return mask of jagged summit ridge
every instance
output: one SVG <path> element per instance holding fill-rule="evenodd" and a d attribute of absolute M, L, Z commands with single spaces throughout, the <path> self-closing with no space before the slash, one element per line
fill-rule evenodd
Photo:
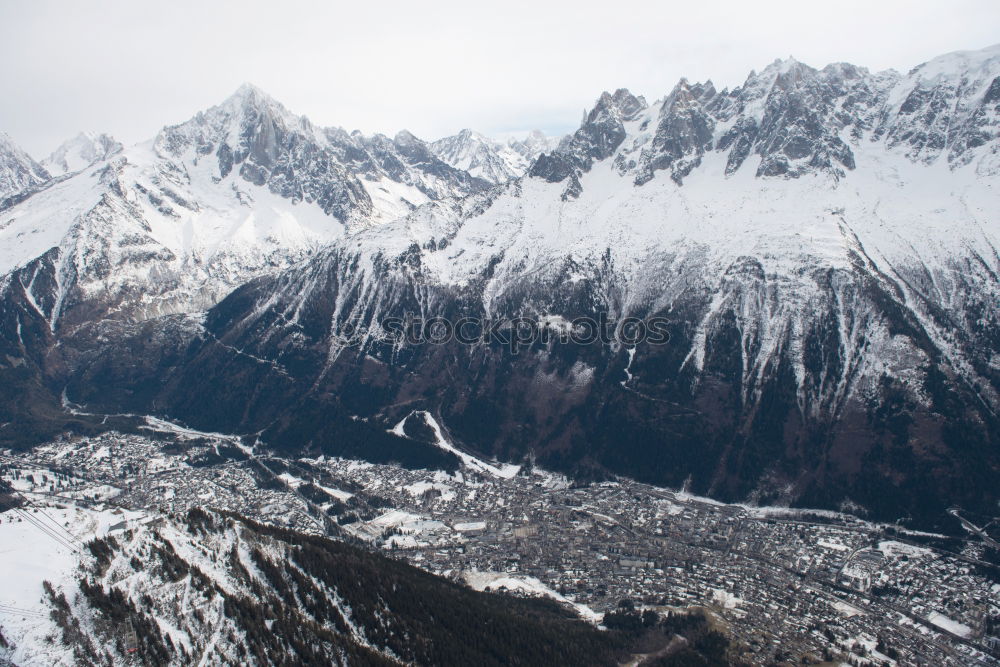
<path fill-rule="evenodd" d="M 555 151 L 541 155 L 529 171 L 531 176 L 542 178 L 549 182 L 559 182 L 569 179 L 564 193 L 565 198 L 578 196 L 580 187 L 579 179 L 582 174 L 590 170 L 595 161 L 602 161 L 612 156 L 626 138 L 625 122 L 633 121 L 648 108 L 644 98 L 635 96 L 625 89 L 619 89 L 613 93 L 604 92 L 590 111 L 585 113 L 581 126 L 574 134 L 564 138 Z"/>
<path fill-rule="evenodd" d="M 998 174 L 997 150 L 985 147 L 997 138 L 1000 91 L 1000 49 L 993 47 L 979 51 L 947 54 L 917 67 L 905 76 L 892 71 L 876 73 L 845 63 L 835 63 L 818 70 L 790 57 L 774 61 L 760 72 L 752 72 L 741 86 L 717 92 L 711 81 L 692 84 L 683 78 L 667 96 L 650 108 L 625 90 L 602 94 L 571 139 L 533 166 L 531 174 L 555 182 L 567 181 L 566 196 L 577 196 L 579 175 L 589 170 L 594 162 L 612 157 L 621 175 L 631 174 L 637 186 L 647 183 L 662 169 L 679 185 L 701 162 L 706 152 L 715 151 L 726 154 L 726 175 L 732 176 L 749 161 L 757 177 L 794 177 L 820 173 L 839 180 L 856 167 L 855 153 L 863 142 L 881 143 L 886 150 L 902 150 L 909 159 L 930 165 L 943 156 L 952 168 L 974 163 L 982 175 Z M 626 133 L 627 122 L 636 122 Z"/>
<path fill-rule="evenodd" d="M 1000 163 L 995 146 L 988 148 L 1000 135 L 1000 44 L 978 51 L 960 51 L 940 56 L 912 69 L 887 96 L 886 121 L 876 129 L 876 138 L 883 139 L 889 147 L 902 149 L 910 159 L 930 164 L 945 155 L 948 165 L 954 168 L 978 162 L 977 171 L 984 175 L 1000 175 Z"/>
<path fill-rule="evenodd" d="M 211 154 L 217 162 L 219 178 L 226 178 L 234 168 L 241 178 L 289 200 L 317 204 L 327 214 L 348 225 L 385 221 L 401 214 L 426 201 L 464 194 L 483 188 L 487 184 L 437 159 L 426 143 L 404 130 L 391 139 L 379 134 L 370 137 L 338 128 L 319 128 L 305 117 L 296 115 L 257 87 L 246 83 L 224 102 L 179 125 L 165 128 L 154 141 L 157 150 L 171 157 L 195 160 Z"/>

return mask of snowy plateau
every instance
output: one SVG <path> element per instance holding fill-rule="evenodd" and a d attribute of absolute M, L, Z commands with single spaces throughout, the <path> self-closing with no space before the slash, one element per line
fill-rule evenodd
<path fill-rule="evenodd" d="M 754 664 L 768 664 L 776 636 L 805 657 L 906 664 L 911 649 L 939 664 L 988 663 L 1000 608 L 988 554 L 995 551 L 1000 471 L 1000 45 L 943 55 L 902 74 L 837 63 L 817 69 L 791 59 L 774 61 L 731 90 L 683 80 L 653 103 L 625 89 L 602 93 L 572 135 L 498 140 L 467 130 L 429 143 L 404 130 L 392 137 L 314 125 L 252 85 L 143 143 L 126 147 L 106 134 L 81 133 L 39 163 L 0 134 L 0 416 L 2 543 L 23 545 L 0 555 L 0 621 L 14 664 L 127 664 L 128 625 L 142 627 L 144 659 L 161 664 L 219 664 L 277 650 L 320 662 L 431 664 L 446 657 L 397 638 L 428 631 L 414 616 L 416 591 L 526 632 L 574 637 L 603 657 L 615 651 L 594 625 L 631 615 L 616 602 L 627 597 L 662 611 L 707 605 Z M 668 320 L 669 343 L 576 345 L 550 339 L 518 349 L 492 343 L 423 345 L 387 337 L 383 322 L 413 316 L 496 321 L 526 318 L 558 329 L 579 318 Z M 421 577 L 424 570 L 479 588 L 543 596 L 588 621 L 577 626 L 547 608 L 498 607 L 492 596 Z M 403 569 L 394 557 L 364 567 L 379 600 L 322 568 L 356 563 L 373 547 L 422 569 Z M 760 607 L 788 609 L 795 638 Z M 664 572 L 685 582 L 683 591 L 657 589 Z M 755 647 L 752 628 L 773 622 L 766 639 Z M 495 541 L 518 555 L 499 559 Z"/>

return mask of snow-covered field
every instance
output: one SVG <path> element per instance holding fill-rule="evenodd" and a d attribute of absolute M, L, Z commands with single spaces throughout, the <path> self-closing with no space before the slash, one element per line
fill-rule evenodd
<path fill-rule="evenodd" d="M 12 510 L 0 515 L 0 629 L 6 638 L 14 640 L 17 646 L 9 659 L 23 667 L 61 665 L 73 665 L 69 650 L 58 643 L 52 644 L 45 639 L 57 631 L 49 615 L 50 606 L 43 589 L 43 582 L 49 581 L 57 592 L 76 587 L 71 582 L 80 560 L 83 543 L 95 537 L 103 537 L 123 523 L 140 521 L 145 513 L 112 509 L 85 509 L 77 507 L 48 507 L 37 510 L 28 507 L 23 510 L 47 529 L 48 533 Z"/>
<path fill-rule="evenodd" d="M 938 612 L 934 611 L 928 615 L 928 620 L 935 625 L 952 633 L 962 637 L 967 637 L 972 634 L 972 629 L 966 625 L 958 622 Z"/>
<path fill-rule="evenodd" d="M 390 431 L 400 437 L 408 437 L 405 432 L 404 427 L 406 420 L 413 416 L 420 415 L 435 433 L 435 445 L 440 448 L 456 455 L 469 469 L 496 477 L 508 479 L 518 474 L 520 466 L 511 464 L 495 463 L 489 463 L 460 450 L 451 443 L 445 436 L 441 427 L 432 415 L 426 411 L 414 411 L 395 425 Z"/>
<path fill-rule="evenodd" d="M 511 591 L 519 591 L 530 595 L 548 597 L 567 604 L 573 607 L 581 617 L 592 622 L 599 622 L 603 616 L 584 605 L 576 603 L 546 586 L 535 577 L 493 572 L 474 571 L 464 572 L 464 581 L 475 590 L 484 590 L 489 589 L 493 591 L 504 589 Z"/>

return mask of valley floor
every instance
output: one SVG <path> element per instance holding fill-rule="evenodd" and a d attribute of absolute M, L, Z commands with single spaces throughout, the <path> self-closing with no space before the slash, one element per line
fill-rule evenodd
<path fill-rule="evenodd" d="M 347 540 L 479 589 L 553 598 L 595 624 L 626 599 L 637 607 L 663 611 L 702 608 L 735 640 L 751 664 L 849 661 L 855 664 L 956 665 L 999 664 L 995 635 L 1000 632 L 1000 574 L 978 534 L 962 540 L 912 532 L 835 513 L 730 505 L 625 480 L 578 486 L 556 474 L 524 467 L 517 471 L 479 462 L 453 474 L 337 459 L 286 459 L 255 452 L 223 436 L 166 430 L 160 422 L 148 436 L 113 434 L 55 442 L 26 454 L 0 453 L 1 477 L 20 493 L 4 497 L 29 499 L 31 504 L 0 514 L 0 629 L 9 645 L 0 652 L 19 665 L 52 664 L 51 625 L 42 580 L 60 588 L 83 557 L 80 543 L 195 507 L 233 511 L 262 522 Z"/>

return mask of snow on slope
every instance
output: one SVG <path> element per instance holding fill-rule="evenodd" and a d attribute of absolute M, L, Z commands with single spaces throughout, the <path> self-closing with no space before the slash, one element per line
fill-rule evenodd
<path fill-rule="evenodd" d="M 995 176 L 1000 173 L 1000 157 L 995 147 L 984 154 L 974 149 L 986 146 L 1000 137 L 1000 78 L 1000 43 L 991 47 L 974 51 L 959 51 L 942 55 L 914 68 L 893 87 L 887 97 L 886 114 L 891 124 L 885 133 L 888 146 L 902 150 L 909 158 L 931 163 L 945 150 L 949 164 L 964 165 L 977 160 L 976 172 L 983 176 Z"/>
<path fill-rule="evenodd" d="M 50 607 L 43 589 L 43 581 L 49 581 L 57 591 L 75 588 L 75 569 L 81 561 L 80 552 L 60 543 L 11 511 L 0 515 L 0 625 L 6 639 L 16 641 L 16 647 L 10 658 L 17 665 L 77 665 L 70 648 L 45 640 L 56 631 L 49 616 Z M 113 509 L 92 510 L 75 507 L 46 507 L 42 511 L 72 534 L 77 540 L 77 546 L 91 539 L 108 535 L 112 528 L 123 522 L 138 522 L 142 520 L 143 513 Z M 48 518 L 27 507 L 25 511 L 49 525 Z"/>
<path fill-rule="evenodd" d="M 135 309 L 147 316 L 209 306 L 238 284 L 263 271 L 286 266 L 310 253 L 314 248 L 343 234 L 343 226 L 314 206 L 293 204 L 263 188 L 238 180 L 234 174 L 215 183 L 207 165 L 191 165 L 182 176 L 164 166 L 148 143 L 129 150 L 111 161 L 97 164 L 53 186 L 0 215 L 0 273 L 10 272 L 53 247 L 59 248 L 59 274 L 73 279 L 85 295 L 117 294 L 140 288 Z"/>
<path fill-rule="evenodd" d="M 882 405 L 887 377 L 917 410 L 941 410 L 926 369 L 939 369 L 987 413 L 1000 410 L 995 374 L 1000 368 L 993 331 L 998 317 L 1000 261 L 1000 190 L 982 168 L 998 150 L 997 140 L 957 148 L 972 130 L 964 123 L 942 141 L 927 132 L 935 123 L 892 111 L 885 98 L 904 78 L 836 64 L 820 70 L 783 60 L 751 77 L 740 91 L 717 93 L 709 85 L 681 83 L 666 99 L 649 106 L 626 91 L 603 95 L 576 133 L 538 161 L 530 174 L 457 202 L 433 202 L 392 223 L 358 233 L 325 249 L 308 267 L 267 284 L 230 334 L 262 357 L 283 353 L 301 331 L 284 325 L 280 318 L 311 309 L 330 314 L 332 337 L 316 326 L 309 344 L 330 345 L 325 369 L 337 363 L 343 347 L 337 334 L 342 323 L 377 329 L 379 319 L 405 309 L 425 316 L 469 306 L 491 318 L 534 317 L 540 321 L 576 315 L 590 307 L 607 309 L 609 320 L 666 313 L 677 325 L 670 356 L 649 376 L 650 351 L 641 350 L 628 368 L 633 377 L 625 389 L 697 394 L 704 378 L 733 377 L 736 400 L 749 421 L 777 384 L 790 389 L 788 412 L 810 422 Z M 570 360 L 560 371 L 567 390 L 595 386 L 600 369 Z M 966 72 L 955 70 L 933 87 L 934 96 L 955 97 Z M 989 89 L 977 84 L 967 98 L 981 110 L 989 107 Z M 553 383 L 544 364 L 560 362 L 541 353 L 536 382 Z M 893 143 L 891 128 L 910 130 L 906 144 Z M 917 147 L 935 159 L 917 159 L 909 149 Z M 948 160 L 948 141 L 964 159 Z M 458 364 L 454 376 L 474 382 Z M 266 339 L 251 333 L 267 328 Z"/>
<path fill-rule="evenodd" d="M 309 262 L 241 292 L 257 302 L 229 302 L 241 325 L 217 332 L 262 359 L 276 359 L 289 352 L 329 352 L 315 367 L 329 371 L 343 348 L 339 324 L 374 326 L 395 307 L 434 313 L 455 298 L 490 315 L 560 318 L 571 308 L 606 307 L 611 318 L 666 312 L 679 320 L 675 340 L 687 346 L 660 368 L 660 378 L 648 378 L 649 356 L 641 349 L 629 365 L 629 391 L 661 381 L 656 390 L 695 395 L 705 374 L 734 378 L 737 405 L 752 419 L 764 385 L 795 384 L 789 412 L 806 421 L 819 416 L 835 421 L 849 402 L 856 415 L 886 399 L 879 388 L 888 377 L 914 409 L 935 408 L 925 369 L 940 371 L 994 415 L 1000 407 L 995 380 L 1000 364 L 995 340 L 1000 267 L 995 174 L 1000 76 L 994 48 L 975 54 L 950 54 L 902 76 L 837 63 L 818 70 L 790 59 L 773 63 L 731 92 L 683 81 L 652 106 L 625 90 L 603 94 L 575 133 L 536 161 L 529 174 L 456 200 L 427 194 L 428 172 L 394 172 L 385 165 L 435 162 L 433 177 L 453 186 L 463 181 L 410 134 L 369 139 L 317 128 L 247 88 L 236 101 L 164 132 L 134 176 L 131 159 L 101 172 L 110 193 L 82 222 L 85 239 L 115 238 L 125 219 L 131 227 L 109 249 L 73 242 L 79 262 L 63 251 L 61 276 L 87 276 L 92 289 L 150 290 L 165 270 L 169 289 L 154 313 L 213 301 L 193 298 L 191 282 L 227 285 L 293 262 L 286 251 L 270 263 L 256 253 L 273 235 L 258 232 L 256 214 L 234 215 L 233 203 L 272 197 L 297 209 L 340 212 L 345 228 Z M 26 205 L 47 191 L 0 215 L 0 231 L 16 242 L 42 227 Z M 290 149 L 306 140 L 346 164 L 361 150 L 357 179 L 336 167 L 315 173 L 295 167 L 327 164 Z M 346 213 L 385 205 L 383 221 L 418 204 L 420 192 L 427 202 L 395 222 L 368 228 Z M 576 392 L 600 376 L 593 364 L 571 362 L 562 370 Z M 202 216 L 215 209 L 249 240 L 242 258 L 239 233 L 203 231 Z M 27 274 L 21 284 L 39 285 Z"/>
<path fill-rule="evenodd" d="M 522 156 L 530 163 L 534 161 L 541 154 L 555 149 L 561 141 L 562 136 L 548 136 L 538 130 L 533 130 L 521 139 L 516 136 L 507 137 L 507 146 Z"/>
<path fill-rule="evenodd" d="M 53 248 L 57 251 L 49 260 L 55 274 L 38 281 L 38 268 L 19 278 L 36 304 L 48 304 L 43 315 L 55 327 L 67 307 L 84 305 L 83 318 L 106 313 L 142 318 L 168 313 L 205 310 L 236 286 L 262 274 L 287 267 L 345 233 L 346 228 L 378 224 L 408 213 L 420 204 L 481 189 L 487 184 L 434 158 L 424 142 L 403 131 L 393 139 L 379 135 L 368 137 L 334 128 L 321 128 L 292 113 L 258 89 L 246 84 L 227 100 L 184 123 L 164 128 L 154 140 L 123 150 L 110 138 L 81 135 L 58 150 L 51 158 L 55 170 L 75 172 L 0 213 L 0 275 L 25 267 Z M 59 294 L 43 293 L 55 283 Z"/>
<path fill-rule="evenodd" d="M 732 172 L 730 156 L 720 150 L 705 153 L 681 185 L 662 176 L 634 187 L 631 170 L 621 167 L 653 144 L 657 118 L 668 111 L 656 103 L 623 124 L 626 137 L 615 152 L 578 176 L 579 193 L 567 200 L 565 183 L 529 177 L 507 185 L 498 194 L 476 198 L 464 207 L 430 205 L 401 220 L 352 240 L 365 248 L 364 255 L 403 254 L 413 243 L 422 249 L 420 263 L 425 276 L 445 285 L 466 286 L 480 279 L 483 265 L 493 267 L 481 298 L 488 314 L 515 285 L 556 283 L 570 266 L 569 277 L 594 275 L 609 265 L 623 291 L 621 309 L 667 309 L 694 281 L 676 279 L 691 269 L 710 279 L 709 288 L 717 297 L 699 324 L 688 361 L 700 370 L 716 315 L 729 305 L 726 295 L 732 271 L 748 258 L 760 266 L 773 294 L 745 330 L 747 350 L 757 346 L 762 351 L 745 371 L 748 386 L 778 354 L 787 331 L 793 332 L 793 356 L 803 355 L 794 345 L 809 325 L 822 291 L 813 272 L 818 268 L 848 271 L 862 256 L 874 272 L 902 285 L 903 298 L 955 369 L 972 374 L 969 363 L 944 326 L 931 315 L 929 303 L 962 310 L 970 279 L 977 297 L 1000 299 L 1000 286 L 988 277 L 1000 270 L 999 190 L 981 171 L 993 152 L 972 152 L 979 160 L 927 162 L 882 141 L 877 132 L 850 139 L 854 167 L 845 178 L 835 171 L 818 170 L 795 178 L 761 178 L 759 167 L 770 157 L 752 155 L 744 167 Z M 850 365 L 863 363 L 873 378 L 888 368 L 901 375 L 913 363 L 885 330 L 881 353 L 848 360 Z M 779 63 L 765 72 L 769 91 L 784 71 L 798 64 Z M 956 267 L 968 261 L 988 267 L 985 272 L 956 273 Z M 861 340 L 864 330 L 844 330 L 844 340 Z M 998 74 L 1000 61 L 983 55 L 979 59 Z M 852 388 L 842 384 L 834 393 L 842 397 Z M 714 141 L 719 141 L 729 128 L 719 127 Z M 995 403 L 994 392 L 987 386 L 983 392 Z M 986 95 L 979 83 L 975 95 Z M 805 374 L 799 359 L 796 373 Z"/>
<path fill-rule="evenodd" d="M 0 275 L 5 274 L 37 257 L 49 249 L 58 246 L 71 227 L 71 221 L 93 208 L 101 199 L 103 186 L 96 170 L 91 170 L 85 178 L 72 179 L 34 195 L 31 199 L 32 206 L 0 212 Z"/>
<path fill-rule="evenodd" d="M 45 159 L 40 163 L 53 177 L 81 170 L 99 161 L 103 161 L 122 150 L 123 146 L 112 137 L 106 134 L 99 134 L 88 132 L 83 132 L 63 143 Z"/>
<path fill-rule="evenodd" d="M 470 570 L 464 573 L 464 581 L 473 589 L 482 591 L 488 589 L 495 591 L 504 588 L 511 591 L 517 591 L 534 596 L 548 597 L 571 606 L 583 618 L 593 623 L 598 623 L 604 617 L 585 605 L 574 602 L 543 584 L 540 580 L 534 577 L 504 573 Z"/>
<path fill-rule="evenodd" d="M 50 179 L 50 175 L 43 166 L 36 162 L 5 133 L 0 132 L 0 204 L 6 199 L 34 187 L 41 185 Z"/>
<path fill-rule="evenodd" d="M 453 167 L 464 170 L 475 176 L 494 183 L 502 183 L 524 174 L 530 166 L 532 158 L 508 145 L 495 141 L 469 129 L 463 129 L 459 134 L 441 139 L 431 143 L 431 148 L 440 158 Z"/>
<path fill-rule="evenodd" d="M 227 513 L 193 509 L 148 520 L 132 515 L 123 526 L 103 526 L 103 515 L 89 511 L 92 533 L 111 535 L 90 545 L 77 559 L 51 559 L 42 547 L 26 546 L 17 558 L 1 554 L 12 565 L 21 567 L 30 554 L 37 558 L 35 567 L 22 567 L 18 583 L 35 606 L 16 618 L 0 610 L 6 639 L 15 645 L 14 662 L 25 667 L 91 664 L 217 665 L 258 663 L 266 657 L 282 656 L 288 664 L 428 664 L 469 659 L 468 633 L 510 617 L 508 609 L 495 616 L 486 597 L 344 542 L 261 524 Z M 450 616 L 461 624 L 444 623 L 445 637 L 431 651 L 407 639 L 425 631 L 428 613 L 439 614 L 442 608 L 461 611 Z M 473 637 L 485 656 L 497 655 L 488 631 Z M 6 514 L 0 532 L 4 537 L 20 537 L 15 528 L 6 533 Z M 137 640 L 129 653 L 126 637 L 130 626 Z M 52 594 L 42 593 L 43 579 L 52 582 Z M 460 623 L 471 615 L 473 625 Z M 453 654 L 447 645 L 460 645 Z"/>
<path fill-rule="evenodd" d="M 823 174 L 792 180 L 755 178 L 751 169 L 724 178 L 725 156 L 711 153 L 681 188 L 667 179 L 656 179 L 636 189 L 615 171 L 612 160 L 602 162 L 580 178 L 585 188 L 572 204 L 561 200 L 561 186 L 530 178 L 508 187 L 482 214 L 463 219 L 460 212 L 442 207 L 425 208 L 404 219 L 355 239 L 373 249 L 385 248 L 392 252 L 447 237 L 445 249 L 424 251 L 422 260 L 439 282 L 460 285 L 475 277 L 489 257 L 504 255 L 493 282 L 497 288 L 516 279 L 513 271 L 540 270 L 554 260 L 570 257 L 579 262 L 596 262 L 609 248 L 615 257 L 615 266 L 633 280 L 642 280 L 647 255 L 666 248 L 678 253 L 678 262 L 687 254 L 707 255 L 714 264 L 725 266 L 741 255 L 760 257 L 767 273 L 793 277 L 800 268 L 816 264 L 845 268 L 854 244 L 844 226 L 890 261 L 916 258 L 934 265 L 968 247 L 987 257 L 1000 241 L 1000 232 L 991 217 L 1000 195 L 993 187 L 984 187 L 970 170 L 952 173 L 942 163 L 929 168 L 865 145 L 850 182 L 836 182 Z"/>
<path fill-rule="evenodd" d="M 462 451 L 453 445 L 445 436 L 440 426 L 432 415 L 426 411 L 413 411 L 393 427 L 390 432 L 400 437 L 407 438 L 404 426 L 407 420 L 413 417 L 422 418 L 434 433 L 436 446 L 457 456 L 467 468 L 475 472 L 501 478 L 509 479 L 517 475 L 520 470 L 520 466 L 509 464 L 491 464 Z"/>

